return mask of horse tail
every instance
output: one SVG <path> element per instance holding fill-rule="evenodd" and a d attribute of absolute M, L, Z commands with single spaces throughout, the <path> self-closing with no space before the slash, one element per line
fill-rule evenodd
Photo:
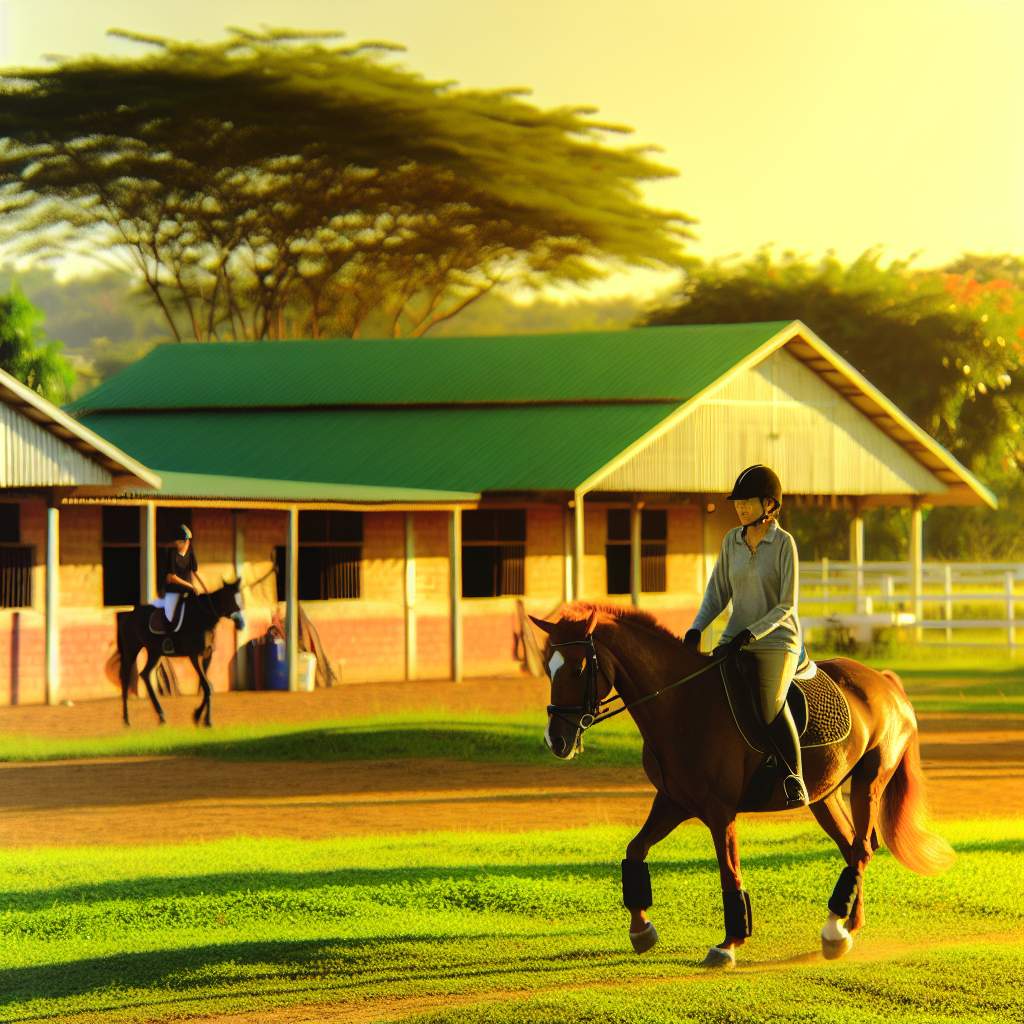
<path fill-rule="evenodd" d="M 889 669 L 882 669 L 880 674 L 887 678 L 897 686 L 901 693 L 906 694 L 906 691 L 901 678 L 897 673 Z"/>
<path fill-rule="evenodd" d="M 886 844 L 897 860 L 910 870 L 920 874 L 932 875 L 941 874 L 950 868 L 956 858 L 956 854 L 946 840 L 928 830 L 924 823 L 927 815 L 924 790 L 925 780 L 921 767 L 918 737 L 915 733 L 907 746 L 895 771 L 882 794 L 879 825 Z"/>
<path fill-rule="evenodd" d="M 105 666 L 105 674 L 109 682 L 117 688 L 121 688 L 121 677 L 120 673 L 121 665 L 121 653 L 118 644 L 108 657 Z"/>

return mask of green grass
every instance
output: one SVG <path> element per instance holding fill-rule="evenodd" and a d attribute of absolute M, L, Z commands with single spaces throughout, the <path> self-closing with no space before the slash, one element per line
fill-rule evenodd
<path fill-rule="evenodd" d="M 9 735 L 0 737 L 0 761 L 37 761 L 102 757 L 157 755 L 198 756 L 246 762 L 376 760 L 409 757 L 524 764 L 548 763 L 552 759 L 543 742 L 544 708 L 509 716 L 476 712 L 404 712 L 356 720 L 293 724 L 272 723 L 205 730 L 170 728 L 124 731 L 111 736 L 76 739 Z M 993 667 L 968 670 L 881 657 L 875 667 L 893 667 L 901 676 L 918 712 L 1024 714 L 1024 672 L 1019 668 Z M 586 765 L 636 765 L 640 755 L 640 738 L 627 714 L 605 723 L 588 735 Z M 566 770 L 582 770 L 575 761 Z"/>
<path fill-rule="evenodd" d="M 0 1021 L 169 1021 L 215 1013 L 300 1004 L 355 1004 L 417 996 L 438 1003 L 420 1017 L 433 1022 L 543 1022 L 813 1021 L 1005 1021 L 1018 1013 L 1024 915 L 1018 893 L 1024 822 L 1008 820 L 942 826 L 961 856 L 952 871 L 937 880 L 914 876 L 881 852 L 868 873 L 868 925 L 849 960 L 828 964 L 814 956 L 829 894 L 840 867 L 837 853 L 812 823 L 745 823 L 741 830 L 745 882 L 754 903 L 755 930 L 733 975 L 708 975 L 697 966 L 708 945 L 721 939 L 720 887 L 710 837 L 700 826 L 684 826 L 653 851 L 651 862 L 660 945 L 642 958 L 629 953 L 619 896 L 618 861 L 631 830 L 603 827 L 528 834 L 446 834 L 323 841 L 239 840 L 165 847 L 44 849 L 0 852 Z M 398 1003 L 380 1006 L 383 1019 L 403 1017 Z"/>

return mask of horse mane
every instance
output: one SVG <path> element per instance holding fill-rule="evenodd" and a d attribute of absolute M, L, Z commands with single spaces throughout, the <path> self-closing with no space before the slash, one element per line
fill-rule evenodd
<path fill-rule="evenodd" d="M 573 601 L 562 608 L 560 617 L 561 621 L 586 622 L 595 609 L 598 613 L 598 624 L 631 624 L 656 633 L 678 644 L 682 642 L 680 637 L 662 624 L 649 612 L 629 606 L 581 601 Z"/>

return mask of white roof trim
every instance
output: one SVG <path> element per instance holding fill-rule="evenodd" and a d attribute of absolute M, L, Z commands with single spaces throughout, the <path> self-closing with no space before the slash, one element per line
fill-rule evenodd
<path fill-rule="evenodd" d="M 4 370 L 0 369 L 0 400 L 12 407 L 71 447 L 95 461 L 116 475 L 131 477 L 146 486 L 156 489 L 161 486 L 161 477 L 88 428 L 78 422 Z"/>

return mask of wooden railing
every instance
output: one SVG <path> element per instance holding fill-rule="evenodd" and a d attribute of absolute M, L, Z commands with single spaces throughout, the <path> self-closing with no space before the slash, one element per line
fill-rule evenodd
<path fill-rule="evenodd" d="M 849 561 L 801 562 L 799 602 L 802 622 L 809 628 L 833 623 L 841 625 L 860 624 L 862 628 L 912 627 L 920 642 L 980 646 L 1024 646 L 1017 636 L 1018 622 L 1017 605 L 1024 600 L 1024 563 L 923 562 L 920 591 L 915 593 L 912 568 L 907 562 L 868 562 L 858 565 Z M 981 616 L 964 615 L 972 607 L 995 608 L 997 613 Z"/>

